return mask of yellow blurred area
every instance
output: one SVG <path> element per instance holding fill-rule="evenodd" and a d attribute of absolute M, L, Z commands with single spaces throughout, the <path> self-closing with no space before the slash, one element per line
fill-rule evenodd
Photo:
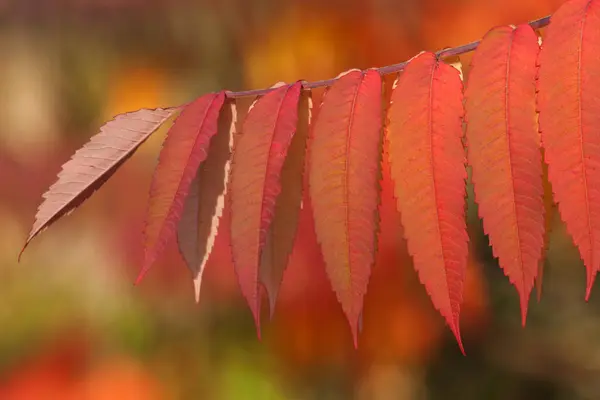
<path fill-rule="evenodd" d="M 109 78 L 110 85 L 107 91 L 107 97 L 103 120 L 108 121 L 116 115 L 143 108 L 154 108 L 168 105 L 167 91 L 169 82 L 163 70 L 150 66 L 138 66 L 134 64 L 124 66 L 116 70 Z M 150 157 L 159 152 L 163 141 L 168 130 L 163 127 L 153 134 L 138 152 Z"/>
<path fill-rule="evenodd" d="M 301 79 L 309 81 L 329 78 L 335 76 L 339 71 L 339 63 L 336 59 L 336 54 L 344 50 L 339 47 L 340 43 L 345 43 L 339 37 L 345 33 L 339 30 L 335 23 L 325 15 L 309 10 L 303 10 L 297 6 L 286 11 L 271 24 L 265 26 L 261 39 L 247 44 L 244 50 L 244 75 L 247 85 L 252 88 L 269 87 L 276 81 L 293 82 Z"/>

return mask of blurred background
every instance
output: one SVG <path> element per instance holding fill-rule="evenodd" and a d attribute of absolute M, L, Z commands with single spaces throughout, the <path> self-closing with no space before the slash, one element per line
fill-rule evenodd
<path fill-rule="evenodd" d="M 139 108 L 178 105 L 208 91 L 254 89 L 282 81 L 326 79 L 352 67 L 363 68 L 401 62 L 424 50 L 435 50 L 480 39 L 494 25 L 526 22 L 554 12 L 563 0 L 144 0 L 0 0 L 0 399 L 164 400 L 169 399 L 294 399 L 600 399 L 600 295 L 594 293 L 588 305 L 584 302 L 585 270 L 550 201 L 546 204 L 551 216 L 542 301 L 538 304 L 532 292 L 527 328 L 521 329 L 517 291 L 511 286 L 493 258 L 479 222 L 471 191 L 468 208 L 471 249 L 461 324 L 467 357 L 462 356 L 454 339 L 430 303 L 412 268 L 391 194 L 389 171 L 384 170 L 381 214 L 383 219 L 379 253 L 365 301 L 364 328 L 355 351 L 348 326 L 326 278 L 308 208 L 302 211 L 299 238 L 286 274 L 273 321 L 264 316 L 262 341 L 257 340 L 251 315 L 238 289 L 229 254 L 227 232 L 220 234 L 206 271 L 200 303 L 194 304 L 191 277 L 173 244 L 138 287 L 132 286 L 142 257 L 141 235 L 150 179 L 165 132 L 159 132 L 82 207 L 34 241 L 18 265 L 16 261 L 44 192 L 54 181 L 62 163 L 113 115 Z M 468 74 L 468 55 L 462 59 Z"/>

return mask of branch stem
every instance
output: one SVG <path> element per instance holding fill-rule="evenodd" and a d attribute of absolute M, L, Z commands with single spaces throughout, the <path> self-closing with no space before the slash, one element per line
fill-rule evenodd
<path fill-rule="evenodd" d="M 475 50 L 482 40 L 479 40 L 453 48 L 446 48 L 439 51 L 436 54 L 438 58 L 446 58 L 458 56 Z M 235 98 L 261 96 L 267 94 L 275 88 L 266 88 L 238 92 L 228 91 L 225 92 L 228 98 Z M 405 68 L 409 61 L 404 62 L 382 67 L 374 68 L 382 75 L 401 72 Z M 308 82 L 304 81 L 302 86 L 304 90 L 308 90 L 321 87 L 329 86 L 333 84 L 337 78 Z M 532 21 L 528 24 L 535 30 L 545 27 L 550 23 L 550 15 Z"/>

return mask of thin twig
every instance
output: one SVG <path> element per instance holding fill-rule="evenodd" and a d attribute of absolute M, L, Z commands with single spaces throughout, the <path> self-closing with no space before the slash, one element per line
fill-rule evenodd
<path fill-rule="evenodd" d="M 454 57 L 475 50 L 482 40 L 479 40 L 453 48 L 446 48 L 439 51 L 436 54 L 438 58 L 443 58 Z M 275 89 L 273 88 L 266 88 L 238 92 L 226 91 L 226 96 L 229 98 L 235 98 L 255 96 L 261 96 Z M 405 68 L 409 61 L 405 61 L 400 63 L 374 69 L 383 75 L 400 72 Z M 322 80 L 311 82 L 303 82 L 303 89 L 312 89 L 332 85 L 337 78 L 330 79 Z M 548 25 L 550 21 L 550 15 L 530 22 L 529 25 L 536 30 L 544 27 Z"/>

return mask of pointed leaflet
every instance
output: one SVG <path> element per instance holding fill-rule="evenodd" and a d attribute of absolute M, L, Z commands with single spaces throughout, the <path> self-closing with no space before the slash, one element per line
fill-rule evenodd
<path fill-rule="evenodd" d="M 399 78 L 392 93 L 388 117 L 387 138 L 389 142 L 389 155 L 395 195 L 401 216 L 408 247 L 421 281 L 425 285 L 434 305 L 445 318 L 463 351 L 459 327 L 459 315 L 466 269 L 468 249 L 465 216 L 465 181 L 466 177 L 465 158 L 462 142 L 462 84 L 457 69 L 438 61 L 433 53 L 422 53 L 411 61 Z"/>
<path fill-rule="evenodd" d="M 298 113 L 298 105 L 301 88 L 301 82 L 290 85 L 282 86 L 258 99 L 250 109 L 243 124 L 242 132 L 237 139 L 233 154 L 230 189 L 231 209 L 231 246 L 233 263 L 237 274 L 241 290 L 249 305 L 254 317 L 258 331 L 260 335 L 260 318 L 258 285 L 259 265 L 275 210 L 278 197 L 281 191 L 281 177 L 283 165 L 296 128 Z"/>
<path fill-rule="evenodd" d="M 264 286 L 269 298 L 270 312 L 270 317 L 273 317 L 277 298 L 283 275 L 294 246 L 297 231 L 299 214 L 303 193 L 303 178 L 308 131 L 310 123 L 312 103 L 310 91 L 301 95 L 298 107 L 298 126 L 289 146 L 288 153 L 281 171 L 281 192 L 277 198 L 273 218 L 261 257 L 259 271 L 259 282 Z"/>
<path fill-rule="evenodd" d="M 223 108 L 219 117 L 218 130 L 215 136 L 211 141 L 206 160 L 200 165 L 190 186 L 189 193 L 185 201 L 182 215 L 177 228 L 177 238 L 180 252 L 185 260 L 194 277 L 195 295 L 197 303 L 199 299 L 200 289 L 204 268 L 212 250 L 219 225 L 219 220 L 223 211 L 230 166 L 230 160 L 236 116 L 236 105 L 232 99 Z"/>
<path fill-rule="evenodd" d="M 309 192 L 312 204 L 316 235 L 321 246 L 328 276 L 350 324 L 356 347 L 359 316 L 363 307 L 363 300 L 374 259 L 378 221 L 379 183 L 381 150 L 382 106 L 382 84 L 380 74 L 373 69 L 366 72 L 354 70 L 338 78 L 325 94 L 313 127 L 311 148 L 309 152 Z"/>
<path fill-rule="evenodd" d="M 586 301 L 589 297 L 594 279 L 600 267 L 600 56 L 600 0 L 571 0 L 562 5 L 552 17 L 544 39 L 539 57 L 538 96 L 539 125 L 548 169 L 549 178 L 561 216 L 580 253 L 587 270 Z"/>
<path fill-rule="evenodd" d="M 191 183 L 199 167 L 206 158 L 211 139 L 217 132 L 218 119 L 220 110 L 224 102 L 224 92 L 206 94 L 186 105 L 167 134 L 151 184 L 145 231 L 145 253 L 144 264 L 136 282 L 140 281 L 175 233 L 175 227 L 181 218 L 184 202 L 188 194 Z"/>
<path fill-rule="evenodd" d="M 44 200 L 38 209 L 33 226 L 21 254 L 33 238 L 54 222 L 63 216 L 69 214 L 104 184 L 121 165 L 136 151 L 138 147 L 172 115 L 179 109 L 171 108 L 169 109 L 144 109 L 119 115 L 101 127 L 100 132 L 73 155 L 71 159 L 63 165 L 62 170 L 58 175 L 58 179 L 43 196 Z"/>
<path fill-rule="evenodd" d="M 536 277 L 544 243 L 544 218 L 542 164 L 535 103 L 535 80 L 537 69 L 536 63 L 539 50 L 537 35 L 529 25 L 522 25 L 516 28 L 508 26 L 495 28 L 486 34 L 476 51 L 473 58 L 465 95 L 465 112 L 468 161 L 471 166 L 475 197 L 483 223 L 484 231 L 488 234 L 494 255 L 520 296 L 522 324 L 525 325 L 529 297 Z"/>

